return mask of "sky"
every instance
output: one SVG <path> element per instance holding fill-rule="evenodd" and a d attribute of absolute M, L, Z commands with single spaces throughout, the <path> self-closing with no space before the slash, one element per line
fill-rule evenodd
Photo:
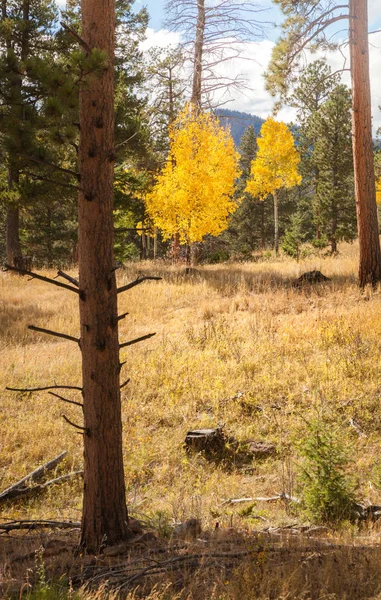
<path fill-rule="evenodd" d="M 249 60 L 238 60 L 229 66 L 225 67 L 235 73 L 244 73 L 251 89 L 234 93 L 234 99 L 223 107 L 246 112 L 259 116 L 265 119 L 271 114 L 274 101 L 265 90 L 263 75 L 270 60 L 272 49 L 281 32 L 279 28 L 269 28 L 265 40 L 246 44 L 244 49 L 245 55 Z M 135 0 L 134 9 L 138 10 L 144 6 L 147 8 L 150 18 L 146 41 L 143 45 L 144 50 L 153 45 L 165 47 L 169 43 L 176 44 L 180 39 L 180 34 L 167 32 L 163 26 L 166 0 Z M 370 63 L 373 125 L 375 130 L 381 126 L 381 74 L 381 31 L 369 36 L 370 46 Z M 369 22 L 369 31 L 381 30 L 381 16 L 380 0 L 368 0 Z M 334 52 L 327 55 L 327 60 L 334 72 L 344 66 L 344 59 L 341 53 Z M 291 121 L 296 117 L 293 108 L 285 107 L 279 112 L 277 117 L 287 122 Z M 275 21 L 279 25 L 283 19 L 279 9 L 271 9 L 265 19 Z M 306 56 L 306 62 L 314 61 L 322 55 L 315 54 Z M 271 0 L 257 0 L 258 5 L 271 6 Z M 349 73 L 343 73 L 342 82 L 350 85 Z M 336 38 L 345 41 L 345 31 L 340 30 Z M 343 54 L 347 57 L 346 66 L 348 68 L 348 47 L 343 47 Z M 65 0 L 57 0 L 60 6 L 65 5 Z M 340 28 L 346 27 L 339 22 Z"/>
<path fill-rule="evenodd" d="M 241 94 L 235 93 L 234 101 L 223 107 L 250 113 L 265 118 L 271 113 L 274 101 L 266 91 L 264 85 L 263 73 L 266 69 L 271 56 L 272 49 L 280 34 L 279 26 L 282 20 L 282 15 L 279 10 L 272 9 L 266 19 L 273 20 L 278 24 L 277 28 L 270 29 L 267 33 L 267 39 L 256 43 L 246 44 L 245 53 L 251 60 L 238 61 L 230 67 L 234 72 L 238 71 L 245 73 L 252 91 L 243 90 Z M 163 27 L 166 0 L 136 0 L 135 5 L 136 9 L 145 6 L 150 16 L 148 38 L 145 47 L 152 45 L 165 46 L 168 42 L 175 43 L 180 40 L 180 36 L 166 31 Z M 373 123 L 375 131 L 381 125 L 381 111 L 379 107 L 381 103 L 381 31 L 370 36 L 370 61 Z M 380 0 L 368 0 L 369 18 L 369 31 L 381 30 L 381 16 Z M 343 67 L 344 60 L 342 54 L 336 52 L 325 55 L 334 72 Z M 280 112 L 277 118 L 290 121 L 296 117 L 293 109 L 285 107 Z M 342 81 L 350 86 L 350 78 L 349 73 L 343 73 Z M 322 55 L 307 55 L 306 62 L 313 61 Z M 336 39 L 345 40 L 345 31 L 339 31 Z M 348 55 L 345 67 L 348 67 L 349 62 Z M 258 0 L 258 4 L 263 4 L 263 0 Z M 344 55 L 348 54 L 344 47 Z"/>

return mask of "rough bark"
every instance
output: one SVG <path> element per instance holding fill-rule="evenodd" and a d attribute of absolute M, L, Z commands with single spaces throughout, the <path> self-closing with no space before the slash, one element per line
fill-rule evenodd
<path fill-rule="evenodd" d="M 23 257 L 22 256 L 20 241 L 19 236 L 19 208 L 17 207 L 9 206 L 7 210 L 6 221 L 6 247 L 7 263 L 14 266 L 19 258 Z"/>
<path fill-rule="evenodd" d="M 202 74 L 202 61 L 204 41 L 205 23 L 205 0 L 197 0 L 198 14 L 197 18 L 196 35 L 194 55 L 194 63 L 193 78 L 191 103 L 199 109 L 201 108 L 201 96 Z"/>
<path fill-rule="evenodd" d="M 375 285 L 381 278 L 381 258 L 377 214 L 371 115 L 371 100 L 369 70 L 369 60 L 367 0 L 350 0 L 349 38 L 352 86 L 353 128 L 353 149 L 356 207 L 360 253 L 359 272 L 359 284 L 361 288 L 368 284 Z"/>
<path fill-rule="evenodd" d="M 81 545 L 91 552 L 98 551 L 101 544 L 112 545 L 128 537 L 128 517 L 125 496 L 125 486 L 123 465 L 121 411 L 119 371 L 119 348 L 117 322 L 117 293 L 114 267 L 112 210 L 113 204 L 114 144 L 114 70 L 115 0 L 82 0 L 82 35 L 89 48 L 98 48 L 107 52 L 108 63 L 101 75 L 94 77 L 84 85 L 80 95 L 80 125 L 81 135 L 79 153 L 79 165 L 82 190 L 79 195 L 79 283 L 81 292 L 80 313 L 84 417 L 84 427 L 88 433 L 84 435 L 84 490 L 81 541 Z"/>

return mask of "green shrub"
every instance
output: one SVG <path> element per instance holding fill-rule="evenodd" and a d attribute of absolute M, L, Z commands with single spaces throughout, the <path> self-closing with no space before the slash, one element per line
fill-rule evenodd
<path fill-rule="evenodd" d="M 353 520 L 356 515 L 356 509 L 355 486 L 353 480 L 348 473 L 349 458 L 347 449 L 338 429 L 326 420 L 322 418 L 317 418 L 307 423 L 307 436 L 298 443 L 300 456 L 302 457 L 302 469 L 299 479 L 301 485 L 300 490 L 303 504 L 309 517 L 318 522 L 333 523 L 338 523 L 344 520 Z"/>

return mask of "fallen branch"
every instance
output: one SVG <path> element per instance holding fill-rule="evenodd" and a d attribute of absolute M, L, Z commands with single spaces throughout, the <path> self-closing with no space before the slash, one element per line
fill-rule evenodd
<path fill-rule="evenodd" d="M 76 343 L 80 344 L 80 339 L 66 334 L 42 328 L 32 325 L 28 325 L 28 329 L 34 331 L 43 333 L 57 337 L 65 339 L 76 342 Z"/>
<path fill-rule="evenodd" d="M 64 288 L 74 292 L 80 295 L 80 290 L 75 287 L 69 285 L 47 277 L 43 276 L 31 271 L 22 269 L 6 264 L 4 266 L 4 270 L 8 272 L 8 270 L 17 272 L 22 275 L 27 275 L 33 278 Z"/>
<path fill-rule="evenodd" d="M 14 490 L 11 495 L 4 500 L 13 500 L 40 493 L 50 486 L 62 483 L 70 479 L 79 475 L 83 476 L 83 471 L 76 471 L 53 479 L 46 482 L 42 484 L 38 484 L 34 486 L 27 486 Z"/>
<path fill-rule="evenodd" d="M 117 292 L 118 294 L 133 288 L 134 287 L 140 284 L 145 281 L 150 280 L 159 280 L 163 279 L 161 277 L 149 276 L 141 276 L 136 279 L 136 280 L 118 288 L 117 287 Z"/>
<path fill-rule="evenodd" d="M 23 487 L 25 483 L 35 481 L 41 478 L 46 472 L 55 468 L 63 459 L 66 455 L 68 451 L 64 451 L 53 459 L 47 463 L 39 467 L 27 475 L 16 483 L 5 490 L 0 494 L 0 503 L 14 497 Z"/>
<path fill-rule="evenodd" d="M 128 346 L 138 343 L 142 341 L 150 338 L 156 335 L 156 333 L 152 333 L 140 337 L 130 341 L 119 344 L 119 348 L 127 347 Z"/>
<path fill-rule="evenodd" d="M 281 493 L 271 497 L 251 497 L 235 498 L 227 499 L 222 502 L 223 505 L 230 504 L 237 504 L 247 502 L 274 502 L 280 500 L 285 500 L 291 502 L 300 503 L 300 499 L 285 493 Z"/>
<path fill-rule="evenodd" d="M 7 533 L 14 530 L 19 530 L 26 529 L 30 530 L 39 529 L 51 528 L 70 529 L 76 529 L 80 528 L 81 523 L 77 522 L 66 522 L 43 520 L 21 520 L 19 521 L 13 521 L 4 523 L 0 523 L 0 532 Z"/>

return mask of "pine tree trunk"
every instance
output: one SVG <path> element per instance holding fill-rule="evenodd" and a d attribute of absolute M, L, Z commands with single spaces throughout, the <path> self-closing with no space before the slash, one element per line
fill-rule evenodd
<path fill-rule="evenodd" d="M 84 492 L 81 537 L 81 544 L 88 552 L 97 552 L 102 544 L 111 545 L 128 537 L 128 517 L 126 503 L 122 448 L 122 435 L 119 366 L 119 349 L 117 319 L 117 297 L 113 250 L 113 225 L 112 210 L 113 206 L 114 144 L 114 70 L 115 0 L 82 0 L 82 35 L 89 47 L 105 50 L 109 59 L 107 67 L 85 84 L 80 95 L 80 132 L 79 166 L 82 190 L 79 194 L 79 251 L 80 315 L 84 416 Z"/>
<path fill-rule="evenodd" d="M 6 255 L 8 264 L 18 266 L 22 265 L 21 259 L 22 255 L 19 232 L 19 208 L 16 206 L 9 205 L 7 209 L 6 220 Z M 14 183 L 18 183 L 19 178 L 18 173 L 13 168 L 9 167 L 8 170 L 8 190 L 13 191 Z"/>
<path fill-rule="evenodd" d="M 279 249 L 279 230 L 278 209 L 278 203 L 277 192 L 275 191 L 273 192 L 274 210 L 274 247 L 276 255 L 278 255 Z"/>
<path fill-rule="evenodd" d="M 360 252 L 359 275 L 359 284 L 361 288 L 368 284 L 375 285 L 381 278 L 381 257 L 377 215 L 372 134 L 370 81 L 369 76 L 369 62 L 367 0 L 350 0 L 349 38 L 352 86 L 353 128 L 353 150 L 357 220 Z"/>
<path fill-rule="evenodd" d="M 193 79 L 191 103 L 199 109 L 201 108 L 201 95 L 202 73 L 202 59 L 204 42 L 205 22 L 205 0 L 197 0 L 198 14 L 197 18 L 195 48 L 194 55 Z"/>
<path fill-rule="evenodd" d="M 11 265 L 16 265 L 18 258 L 19 260 L 22 256 L 20 241 L 19 236 L 19 208 L 9 206 L 7 210 L 6 221 L 6 249 L 7 263 Z"/>

